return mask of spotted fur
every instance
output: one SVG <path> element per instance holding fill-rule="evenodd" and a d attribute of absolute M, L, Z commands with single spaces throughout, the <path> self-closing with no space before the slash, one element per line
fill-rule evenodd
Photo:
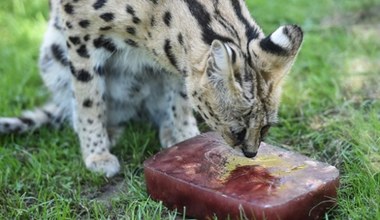
<path fill-rule="evenodd" d="M 231 146 L 240 147 L 247 157 L 255 156 L 261 141 L 277 118 L 282 81 L 292 65 L 302 42 L 303 34 L 301 29 L 294 25 L 282 26 L 267 37 L 252 18 L 243 0 L 51 0 L 51 18 L 40 52 L 40 66 L 42 79 L 52 93 L 52 100 L 45 106 L 34 111 L 30 111 L 17 118 L 0 118 L 0 133 L 23 132 L 37 128 L 44 124 L 59 124 L 65 120 L 71 121 L 78 136 L 84 161 L 89 169 L 111 176 L 119 171 L 119 163 L 116 157 L 110 153 L 110 146 L 121 132 L 123 124 L 133 118 L 143 117 L 151 119 L 158 127 L 161 144 L 167 147 L 199 133 L 196 123 L 192 113 L 192 108 L 201 115 L 209 126 L 219 132 Z"/>

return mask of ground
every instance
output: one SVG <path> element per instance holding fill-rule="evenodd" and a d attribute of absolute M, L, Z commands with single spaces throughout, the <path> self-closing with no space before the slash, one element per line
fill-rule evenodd
<path fill-rule="evenodd" d="M 267 142 L 306 154 L 311 157 L 337 166 L 341 173 L 341 186 L 336 207 L 326 214 L 325 219 L 380 219 L 380 49 L 380 0 L 345 1 L 337 0 L 306 1 L 302 0 L 274 1 L 257 0 L 247 1 L 253 15 L 267 34 L 281 24 L 298 23 L 305 31 L 305 42 L 292 72 L 286 80 L 280 114 L 280 123 L 270 133 Z M 83 218 L 140 219 L 171 219 L 182 218 L 181 214 L 169 211 L 159 203 L 152 201 L 146 193 L 141 163 L 159 150 L 158 136 L 150 126 L 135 123 L 129 125 L 121 141 L 113 151 L 120 158 L 123 169 L 117 177 L 110 179 L 89 172 L 83 164 L 75 134 L 66 126 L 58 131 L 47 128 L 20 136 L 14 135 L 0 136 L 0 219 L 50 218 L 73 219 Z M 46 0 L 13 0 L 0 2 L 0 115 L 17 115 L 21 110 L 41 104 L 49 97 L 42 85 L 37 68 L 38 50 L 46 25 L 48 7 Z"/>

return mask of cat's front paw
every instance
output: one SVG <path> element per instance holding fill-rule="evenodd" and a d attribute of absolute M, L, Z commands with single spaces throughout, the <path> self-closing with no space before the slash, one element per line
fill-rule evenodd
<path fill-rule="evenodd" d="M 94 172 L 104 173 L 107 177 L 111 177 L 115 175 L 120 169 L 120 165 L 118 160 L 115 156 L 108 152 L 104 152 L 101 154 L 90 154 L 85 160 L 86 167 L 90 170 Z"/>

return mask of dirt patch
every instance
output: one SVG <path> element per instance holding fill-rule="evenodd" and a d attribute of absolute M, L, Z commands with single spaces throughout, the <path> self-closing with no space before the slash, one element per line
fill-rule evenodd
<path fill-rule="evenodd" d="M 112 199 L 119 198 L 129 192 L 128 191 L 128 190 L 126 182 L 127 181 L 121 174 L 120 176 L 113 177 L 113 178 L 108 180 L 110 181 L 106 183 L 105 184 L 98 188 L 91 187 L 86 191 L 83 192 L 84 197 L 88 198 L 88 199 L 97 201 L 105 204 L 106 205 L 110 205 Z"/>
<path fill-rule="evenodd" d="M 380 60 L 374 60 L 367 57 L 359 57 L 347 61 L 346 64 L 345 71 L 347 74 L 343 79 L 343 91 L 345 96 L 351 99 L 356 102 L 361 102 L 365 100 L 380 100 Z"/>
<path fill-rule="evenodd" d="M 361 24 L 353 25 L 351 28 L 351 33 L 356 37 L 359 39 L 366 41 L 373 40 L 379 42 L 380 40 L 380 22 L 379 20 L 379 24 Z"/>
<path fill-rule="evenodd" d="M 374 57 L 370 55 L 363 54 L 353 58 L 348 58 L 343 61 L 343 72 L 345 73 L 341 78 L 343 93 L 347 100 L 357 103 L 368 101 L 380 101 L 380 57 Z M 360 42 L 370 42 L 374 44 L 380 44 L 380 4 L 375 4 L 356 11 L 346 11 L 342 10 L 337 12 L 331 16 L 327 17 L 321 21 L 321 27 L 326 29 L 331 28 L 344 28 L 347 32 L 347 34 L 352 36 Z M 347 57 L 344 54 L 343 57 Z"/>
<path fill-rule="evenodd" d="M 332 15 L 322 19 L 321 23 L 321 27 L 325 29 L 337 27 L 342 27 L 347 29 L 350 34 L 352 34 L 359 39 L 364 40 L 373 40 L 380 41 L 380 5 L 377 5 L 369 7 L 356 11 L 337 12 Z"/>
<path fill-rule="evenodd" d="M 329 16 L 321 20 L 321 27 L 326 28 L 347 26 L 360 25 L 378 25 L 380 20 L 380 4 L 378 4 L 378 5 L 366 7 L 357 11 L 344 11 L 343 9 L 340 11 L 335 12 L 332 16 Z"/>
<path fill-rule="evenodd" d="M 119 180 L 112 183 L 107 184 L 101 187 L 99 191 L 101 192 L 94 198 L 94 199 L 101 202 L 106 202 L 108 203 L 112 198 L 116 198 L 119 197 L 124 194 L 127 193 L 127 186 L 125 182 L 126 180 L 122 179 L 124 180 Z"/>

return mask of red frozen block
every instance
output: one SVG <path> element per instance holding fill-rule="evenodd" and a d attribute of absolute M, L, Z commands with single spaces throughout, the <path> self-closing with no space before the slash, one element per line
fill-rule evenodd
<path fill-rule="evenodd" d="M 152 199 L 162 201 L 164 205 L 171 209 L 175 209 L 189 216 L 199 219 L 211 219 L 216 216 L 220 219 L 273 219 L 292 220 L 319 219 L 323 218 L 325 212 L 336 204 L 337 189 L 339 185 L 339 171 L 333 166 L 309 158 L 305 156 L 263 143 L 261 145 L 257 156 L 253 159 L 245 158 L 243 154 L 226 145 L 220 136 L 215 133 L 206 133 L 180 143 L 157 154 L 144 162 L 144 170 L 147 188 Z"/>

